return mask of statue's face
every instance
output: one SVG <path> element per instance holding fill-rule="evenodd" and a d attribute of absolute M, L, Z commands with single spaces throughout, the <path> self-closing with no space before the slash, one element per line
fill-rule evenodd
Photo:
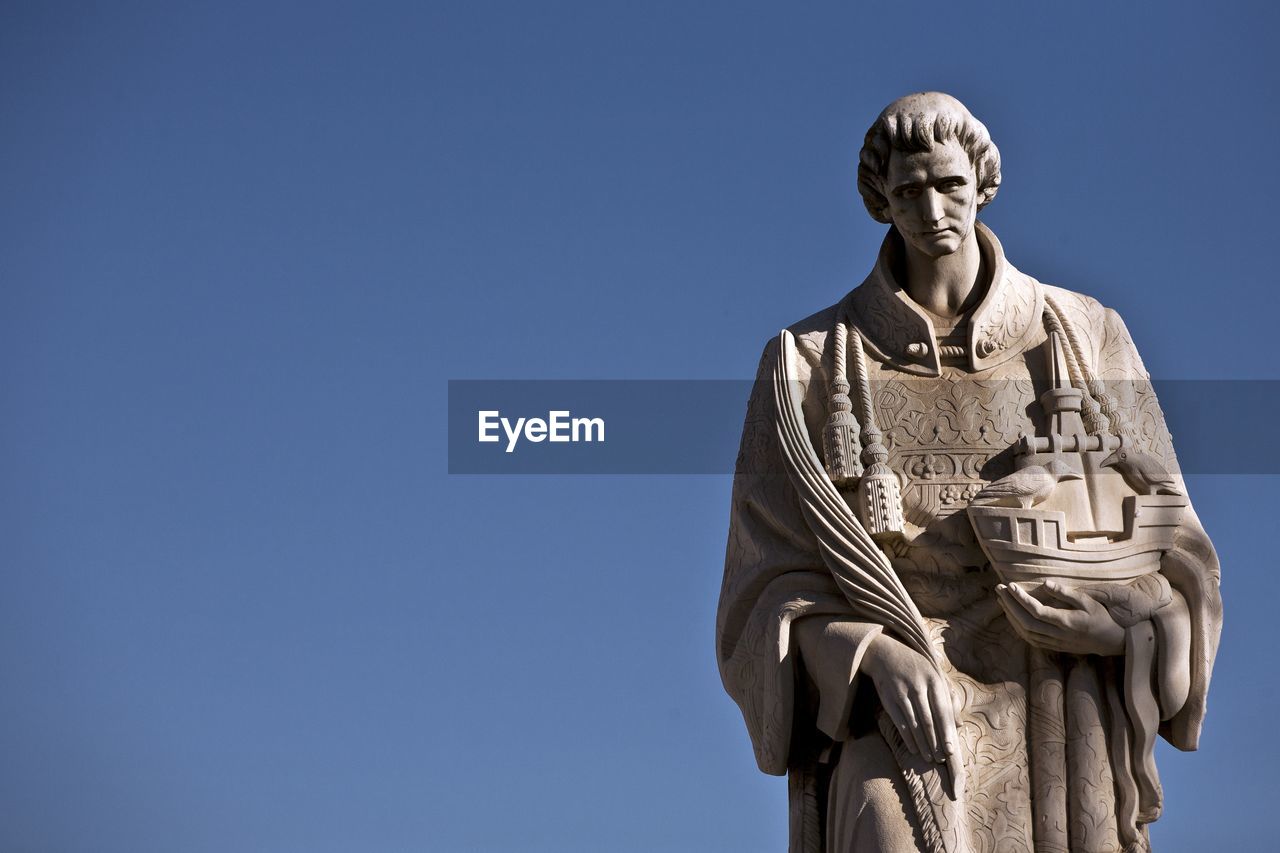
<path fill-rule="evenodd" d="M 955 252 L 972 233 L 977 211 L 977 183 L 974 169 L 967 153 L 956 140 L 950 139 L 942 144 L 935 144 L 931 151 L 915 153 L 891 152 L 885 183 L 888 212 L 896 228 L 909 245 L 927 256 L 936 258 Z"/>

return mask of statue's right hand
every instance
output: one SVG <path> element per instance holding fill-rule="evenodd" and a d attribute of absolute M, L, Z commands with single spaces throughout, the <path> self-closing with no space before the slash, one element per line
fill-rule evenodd
<path fill-rule="evenodd" d="M 907 747 L 920 756 L 941 764 L 957 751 L 959 741 L 954 721 L 954 708 L 947 683 L 928 659 L 887 634 L 880 634 L 871 642 L 864 655 L 861 668 L 873 681 L 884 709 L 899 730 Z"/>

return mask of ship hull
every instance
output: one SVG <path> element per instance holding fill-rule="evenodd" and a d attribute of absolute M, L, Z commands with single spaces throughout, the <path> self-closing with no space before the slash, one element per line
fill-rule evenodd
<path fill-rule="evenodd" d="M 976 505 L 969 506 L 967 512 L 978 540 L 1000 579 L 1005 582 L 1059 580 L 1077 582 L 1129 580 L 1158 570 L 1162 554 L 1171 548 L 1188 501 L 1181 495 L 1126 496 L 1123 508 L 1124 530 L 1109 534 L 1079 533 L 1067 530 L 1066 517 L 1062 511 Z"/>

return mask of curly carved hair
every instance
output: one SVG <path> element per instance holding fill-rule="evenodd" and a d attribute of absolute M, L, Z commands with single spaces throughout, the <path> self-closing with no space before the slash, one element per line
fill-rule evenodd
<path fill-rule="evenodd" d="M 888 105 L 867 132 L 860 154 L 857 183 L 865 205 L 872 218 L 881 223 L 891 224 L 884 187 L 891 151 L 914 153 L 931 150 L 935 145 L 954 138 L 968 154 L 974 169 L 978 188 L 978 210 L 982 209 L 994 199 L 1001 182 L 1000 155 L 985 126 L 974 117 L 962 103 L 953 97 L 939 92 L 925 92 L 905 96 Z"/>

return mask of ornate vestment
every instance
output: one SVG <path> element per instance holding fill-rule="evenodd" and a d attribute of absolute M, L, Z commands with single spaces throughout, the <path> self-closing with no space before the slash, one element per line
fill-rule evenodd
<path fill-rule="evenodd" d="M 1118 418 L 1112 429 L 1128 443 L 1177 472 L 1171 441 L 1145 370 L 1120 317 L 1089 297 L 1040 283 L 1009 265 L 995 236 L 979 223 L 978 238 L 990 278 L 980 304 L 954 330 L 944 330 L 896 284 L 892 270 L 897 236 L 891 230 L 872 274 L 840 303 L 795 325 L 805 424 L 816 448 L 827 416 L 833 328 L 846 317 L 865 342 L 874 415 L 901 488 L 905 535 L 887 548 L 892 565 L 922 615 L 951 690 L 965 773 L 963 787 L 951 803 L 928 802 L 929 792 L 904 786 L 919 761 L 885 741 L 875 723 L 878 700 L 869 679 L 857 677 L 862 653 L 884 627 L 856 617 L 826 567 L 780 458 L 770 380 L 778 355 L 776 343 L 766 348 L 742 433 L 717 628 L 717 654 L 724 685 L 742 710 L 761 771 L 790 777 L 792 853 L 890 848 L 871 823 L 877 810 L 896 807 L 913 833 L 907 849 L 1015 853 L 1019 851 L 1128 851 L 1146 848 L 1145 826 L 1159 814 L 1159 788 L 1140 742 L 1144 725 L 1181 749 L 1196 748 L 1221 621 L 1217 560 L 1199 522 L 1189 509 L 1156 579 L 1161 618 L 1133 617 L 1127 654 L 1115 658 L 1063 655 L 1032 648 L 1013 630 L 995 596 L 996 579 L 963 511 L 983 485 L 1013 472 L 1013 444 L 1044 425 L 1038 399 L 1050 373 L 1043 316 L 1047 302 L 1058 307 L 1092 375 L 1106 384 Z M 1133 637 L 1148 637 L 1151 650 L 1140 663 L 1157 704 L 1140 720 L 1117 685 L 1134 667 Z M 841 624 L 841 644 L 804 647 L 800 622 Z"/>

